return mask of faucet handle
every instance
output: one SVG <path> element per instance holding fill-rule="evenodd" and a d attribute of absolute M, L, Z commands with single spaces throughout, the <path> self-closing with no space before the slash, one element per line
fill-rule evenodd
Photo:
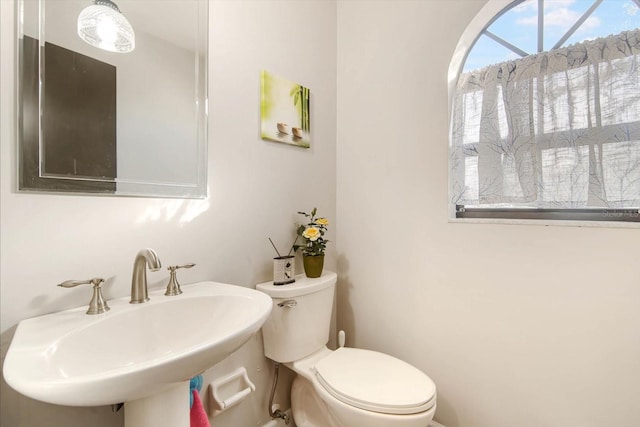
<path fill-rule="evenodd" d="M 68 280 L 56 285 L 65 288 L 70 288 L 85 284 L 89 284 L 93 285 L 93 292 L 89 307 L 86 313 L 90 315 L 95 314 L 100 314 L 110 310 L 109 306 L 102 296 L 101 285 L 105 280 L 96 276 L 95 278 L 84 280 Z"/>
<path fill-rule="evenodd" d="M 193 263 L 187 263 L 187 264 L 172 266 L 167 267 L 167 269 L 171 271 L 175 271 L 177 269 L 184 268 L 188 269 L 193 267 L 197 264 Z"/>
<path fill-rule="evenodd" d="M 181 295 L 182 291 L 179 284 L 177 280 L 176 270 L 182 268 L 191 268 L 195 266 L 195 263 L 188 263 L 188 264 L 172 266 L 167 267 L 170 273 L 170 277 L 165 294 L 165 296 L 170 296 Z"/>

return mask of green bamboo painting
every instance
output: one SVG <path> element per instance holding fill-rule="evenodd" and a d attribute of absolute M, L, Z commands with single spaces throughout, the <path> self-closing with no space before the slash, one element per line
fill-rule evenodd
<path fill-rule="evenodd" d="M 261 76 L 261 137 L 267 140 L 299 146 L 306 148 L 310 147 L 310 90 L 301 85 L 273 75 L 263 70 Z"/>

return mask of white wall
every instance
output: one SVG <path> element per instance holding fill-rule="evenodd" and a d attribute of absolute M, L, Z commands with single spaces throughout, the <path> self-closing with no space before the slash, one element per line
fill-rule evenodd
<path fill-rule="evenodd" d="M 14 79 L 14 2 L 2 0 L 0 4 L 1 22 L 1 96 L 0 271 L 2 350 L 4 356 L 16 324 L 22 319 L 88 303 L 89 289 L 64 289 L 54 286 L 64 280 L 99 275 L 108 279 L 104 291 L 107 299 L 129 295 L 132 261 L 139 248 L 150 247 L 156 249 L 164 265 L 193 261 L 197 267 L 179 272 L 182 284 L 209 279 L 250 287 L 271 277 L 273 251 L 266 238 L 271 237 L 283 248 L 293 240 L 297 211 L 318 207 L 322 214 L 335 220 L 336 134 L 336 6 L 334 2 L 244 1 L 216 1 L 210 3 L 210 44 L 209 197 L 205 200 L 185 200 L 16 194 Z M 263 68 L 311 88 L 312 146 L 309 150 L 259 139 L 260 72 Z M 3 384 L 0 394 L 1 426 L 122 426 L 122 414 L 112 415 L 109 408 L 66 408 L 43 404 L 22 397 Z M 213 420 L 216 427 L 260 425 L 269 419 L 266 412 L 271 366 L 261 355 L 261 341 L 255 338 L 225 364 L 244 364 L 259 388 L 248 401 Z M 159 290 L 168 282 L 168 272 L 149 273 L 150 288 Z M 336 268 L 334 256 L 329 256 L 327 268 Z"/>
<path fill-rule="evenodd" d="M 448 427 L 637 427 L 640 373 L 640 265 L 638 261 L 640 229 L 588 228 L 448 223 L 447 218 L 447 72 L 453 50 L 464 28 L 485 2 L 466 0 L 430 0 L 426 1 L 339 1 L 338 6 L 338 160 L 337 177 L 339 293 L 338 326 L 347 330 L 348 344 L 385 351 L 411 362 L 429 374 L 439 387 L 436 419 Z"/>

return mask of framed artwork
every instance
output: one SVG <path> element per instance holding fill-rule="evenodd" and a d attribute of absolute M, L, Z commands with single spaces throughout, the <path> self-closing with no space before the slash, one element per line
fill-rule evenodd
<path fill-rule="evenodd" d="M 310 93 L 309 89 L 297 83 L 273 75 L 265 71 L 261 71 L 261 135 L 262 139 L 308 148 L 310 147 L 310 115 L 309 104 Z"/>

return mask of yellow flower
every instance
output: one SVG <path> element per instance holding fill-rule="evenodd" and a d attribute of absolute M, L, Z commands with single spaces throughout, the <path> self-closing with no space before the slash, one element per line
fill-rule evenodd
<path fill-rule="evenodd" d="M 321 235 L 320 231 L 318 228 L 314 227 L 308 227 L 302 234 L 303 237 L 308 239 L 311 241 L 316 241 Z"/>
<path fill-rule="evenodd" d="M 329 223 L 328 219 L 324 218 L 319 218 L 315 221 L 317 225 L 328 226 L 329 224 Z"/>

